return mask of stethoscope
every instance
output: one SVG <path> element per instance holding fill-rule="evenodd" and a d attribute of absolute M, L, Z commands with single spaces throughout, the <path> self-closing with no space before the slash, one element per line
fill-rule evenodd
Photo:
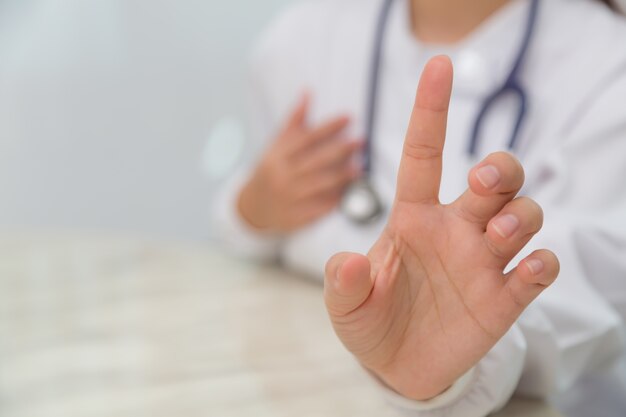
<path fill-rule="evenodd" d="M 359 224 L 366 224 L 372 222 L 381 216 L 384 211 L 384 206 L 380 197 L 373 187 L 371 179 L 373 134 L 375 127 L 380 79 L 381 60 L 386 29 L 390 10 L 394 0 L 384 0 L 378 18 L 373 49 L 371 71 L 368 85 L 369 89 L 366 112 L 366 120 L 363 155 L 363 177 L 352 184 L 346 192 L 342 202 L 342 210 L 348 218 Z M 528 104 L 527 96 L 519 78 L 520 72 L 535 29 L 539 0 L 531 0 L 524 34 L 521 45 L 508 76 L 499 88 L 486 97 L 475 120 L 469 141 L 468 152 L 473 157 L 476 153 L 482 124 L 487 114 L 498 100 L 509 93 L 518 99 L 519 105 L 516 118 L 508 145 L 509 150 L 515 148 L 518 138 L 520 129 L 525 118 Z"/>

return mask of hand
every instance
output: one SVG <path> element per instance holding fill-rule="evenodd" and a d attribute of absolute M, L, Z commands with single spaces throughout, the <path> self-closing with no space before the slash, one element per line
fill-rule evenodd
<path fill-rule="evenodd" d="M 327 264 L 325 286 L 325 302 L 337 335 L 358 360 L 389 386 L 409 399 L 426 400 L 443 392 L 482 358 L 507 331 L 530 302 L 555 280 L 559 269 L 558 259 L 548 250 L 536 251 L 505 275 L 504 268 L 542 226 L 542 210 L 529 198 L 515 198 L 523 183 L 523 170 L 515 158 L 503 152 L 490 155 L 469 173 L 469 190 L 450 205 L 442 205 L 438 199 L 448 107 L 452 85 L 452 65 L 447 57 L 436 57 L 428 63 L 421 78 L 405 142 L 398 176 L 395 200 L 386 228 L 367 256 L 346 253 L 335 255 Z"/>
<path fill-rule="evenodd" d="M 360 142 L 338 137 L 350 121 L 345 117 L 338 117 L 312 129 L 305 126 L 309 99 L 305 96 L 294 110 L 282 131 L 264 156 L 250 179 L 240 193 L 238 206 L 241 217 L 256 229 L 277 233 L 291 232 L 319 218 L 337 206 L 347 185 L 360 176 L 360 170 L 351 163 L 353 154 L 362 147 Z"/>

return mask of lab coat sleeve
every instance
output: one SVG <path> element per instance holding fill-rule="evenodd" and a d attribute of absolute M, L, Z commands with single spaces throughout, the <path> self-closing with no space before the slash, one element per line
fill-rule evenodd
<path fill-rule="evenodd" d="M 626 107 L 623 102 L 626 92 L 626 76 L 611 85 L 594 100 L 586 103 L 584 111 L 576 113 L 554 145 L 540 148 L 530 171 L 528 192 L 544 209 L 544 228 L 511 264 L 512 267 L 535 249 L 549 248 L 557 254 L 561 262 L 561 272 L 557 281 L 529 306 L 509 332 L 477 364 L 472 378 L 462 378 L 453 386 L 454 390 L 426 402 L 409 401 L 381 385 L 391 402 L 408 415 L 424 417 L 480 417 L 495 411 L 504 406 L 514 392 L 527 396 L 543 398 L 565 391 L 586 374 L 605 371 L 614 366 L 624 351 L 623 316 L 626 312 L 626 150 Z"/>
<path fill-rule="evenodd" d="M 281 243 L 281 237 L 274 235 L 265 234 L 252 228 L 239 216 L 237 205 L 238 194 L 248 177 L 247 171 L 241 171 L 228 181 L 217 194 L 212 214 L 212 230 L 217 240 L 228 250 L 243 257 L 260 261 L 266 261 L 271 262 L 277 260 Z"/>
<path fill-rule="evenodd" d="M 254 229 L 241 218 L 237 207 L 239 192 L 253 173 L 255 167 L 272 140 L 297 97 L 297 81 L 284 75 L 286 71 L 292 70 L 293 65 L 289 60 L 297 60 L 298 50 L 293 49 L 301 42 L 298 25 L 306 11 L 302 6 L 289 8 L 278 17 L 261 36 L 250 57 L 246 88 L 246 141 L 248 153 L 244 162 L 218 188 L 213 199 L 210 216 L 212 233 L 218 242 L 236 254 L 259 261 L 273 261 L 278 258 L 283 240 L 281 236 L 264 233 Z"/>
<path fill-rule="evenodd" d="M 482 417 L 503 407 L 508 401 L 515 390 L 523 369 L 526 349 L 525 339 L 518 326 L 514 325 L 498 342 L 490 352 L 474 367 L 454 383 L 448 390 L 436 397 L 427 401 L 414 401 L 404 397 L 387 387 L 380 381 L 376 380 L 388 401 L 407 416 L 420 417 Z"/>
<path fill-rule="evenodd" d="M 524 334 L 528 345 L 525 368 L 517 391 L 526 395 L 542 396 L 567 390 L 582 376 L 610 368 L 624 351 L 623 319 L 626 314 L 626 192 L 626 108 L 624 101 L 626 90 L 625 64 L 611 77 L 614 81 L 605 83 L 594 91 L 595 97 L 589 97 L 577 112 L 573 112 L 562 133 L 564 139 L 544 155 L 539 155 L 530 176 L 530 193 L 544 208 L 544 228 L 531 242 L 524 255 L 533 249 L 548 248 L 554 251 L 561 261 L 561 275 L 522 316 L 518 323 Z"/>
<path fill-rule="evenodd" d="M 241 256 L 257 260 L 271 261 L 277 258 L 280 245 L 280 237 L 266 234 L 252 228 L 240 215 L 237 205 L 240 191 L 253 173 L 254 168 L 271 139 L 273 124 L 269 112 L 265 87 L 265 80 L 262 72 L 266 42 L 261 42 L 252 55 L 250 62 L 247 86 L 246 133 L 246 140 L 248 151 L 246 158 L 230 177 L 226 178 L 219 187 L 212 202 L 211 221 L 211 229 L 216 239 L 229 250 Z"/>

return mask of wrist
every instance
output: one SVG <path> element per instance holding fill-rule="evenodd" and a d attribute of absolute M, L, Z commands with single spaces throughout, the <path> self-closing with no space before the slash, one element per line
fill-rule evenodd
<path fill-rule="evenodd" d="M 265 214 L 266 210 L 262 207 L 260 194 L 257 190 L 258 188 L 254 182 L 254 178 L 252 178 L 243 186 L 237 199 L 236 206 L 237 213 L 239 217 L 246 225 L 255 230 L 261 232 L 271 232 L 271 222 Z"/>

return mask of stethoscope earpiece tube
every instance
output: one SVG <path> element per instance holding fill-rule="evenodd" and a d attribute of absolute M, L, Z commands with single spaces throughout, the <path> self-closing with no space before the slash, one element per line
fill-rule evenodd
<path fill-rule="evenodd" d="M 371 159 L 373 139 L 375 127 L 378 98 L 380 79 L 379 81 L 382 56 L 383 46 L 388 18 L 393 0 L 384 0 L 384 1 L 378 16 L 374 40 L 374 50 L 372 56 L 371 70 L 369 79 L 368 98 L 366 112 L 365 141 L 363 152 L 363 170 L 367 176 L 371 171 Z"/>
<path fill-rule="evenodd" d="M 359 224 L 368 223 L 380 217 L 384 209 L 382 202 L 371 182 L 373 145 L 380 81 L 381 63 L 387 24 L 393 0 L 383 0 L 377 21 L 369 82 L 369 90 L 366 112 L 366 120 L 363 156 L 364 178 L 354 183 L 347 191 L 342 204 L 342 208 L 345 214 L 355 222 Z M 515 148 L 523 122 L 527 113 L 528 103 L 527 96 L 519 79 L 519 75 L 535 30 L 538 12 L 539 0 L 531 0 L 526 27 L 520 48 L 517 54 L 512 67 L 503 85 L 486 98 L 477 115 L 471 133 L 468 149 L 470 155 L 475 156 L 477 151 L 481 128 L 487 114 L 497 101 L 507 93 L 511 93 L 518 98 L 519 106 L 516 119 L 508 145 L 509 150 Z"/>
<path fill-rule="evenodd" d="M 393 0 L 384 0 L 378 16 L 374 40 L 374 51 L 372 56 L 371 71 L 369 81 L 369 90 L 366 112 L 367 116 L 365 130 L 364 147 L 362 152 L 364 177 L 350 185 L 344 196 L 341 206 L 343 212 L 354 222 L 360 225 L 365 225 L 373 222 L 380 218 L 384 211 L 382 200 L 371 184 L 372 148 L 376 117 L 380 79 L 379 81 L 383 46 L 388 18 Z"/>
<path fill-rule="evenodd" d="M 485 116 L 497 100 L 508 93 L 515 95 L 518 99 L 519 105 L 517 116 L 508 145 L 509 150 L 515 149 L 520 131 L 527 112 L 528 102 L 526 93 L 519 79 L 519 75 L 532 39 L 536 24 L 538 12 L 539 0 L 531 0 L 526 26 L 521 45 L 513 65 L 503 85 L 487 97 L 479 111 L 473 127 L 469 142 L 468 153 L 473 156 L 476 155 L 481 129 Z"/>

